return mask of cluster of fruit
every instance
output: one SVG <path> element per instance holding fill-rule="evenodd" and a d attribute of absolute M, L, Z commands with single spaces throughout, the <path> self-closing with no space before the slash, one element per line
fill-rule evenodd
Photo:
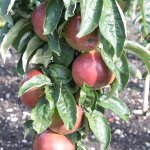
<path fill-rule="evenodd" d="M 98 29 L 96 29 L 91 33 L 81 38 L 78 38 L 77 35 L 79 31 L 81 22 L 81 18 L 80 14 L 74 16 L 65 24 L 63 32 L 65 39 L 71 47 L 78 51 L 79 51 L 79 55 L 73 61 L 71 67 L 72 75 L 73 81 L 74 79 L 75 84 L 81 87 L 85 84 L 94 89 L 99 89 L 107 85 L 111 84 L 114 80 L 115 76 L 112 72 L 106 65 L 102 58 L 101 54 L 96 49 L 100 42 L 99 34 L 98 33 Z M 77 109 L 77 120 L 74 127 L 70 130 L 67 129 L 64 124 L 56 108 L 52 117 L 52 122 L 48 130 L 36 136 L 33 148 L 35 150 L 75 150 L 75 144 L 69 139 L 64 135 L 70 134 L 78 130 L 82 123 L 83 117 L 83 112 L 81 106 L 76 105 Z M 43 27 L 46 10 L 46 3 L 41 3 L 34 11 L 32 15 L 32 22 L 34 29 L 34 31 L 38 36 L 41 40 L 47 41 L 48 39 L 46 35 L 44 35 Z M 37 87 L 31 89 L 23 94 L 20 98 L 23 103 L 30 108 L 34 108 L 40 99 L 44 94 L 44 89 Z M 38 69 L 33 69 L 26 73 L 21 83 L 21 85 L 33 77 L 39 75 L 43 74 L 42 70 Z M 78 94 L 75 99 L 77 100 L 80 94 L 78 90 Z"/>

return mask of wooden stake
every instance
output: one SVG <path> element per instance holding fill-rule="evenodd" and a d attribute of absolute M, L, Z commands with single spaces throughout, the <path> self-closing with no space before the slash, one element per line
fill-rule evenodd
<path fill-rule="evenodd" d="M 149 105 L 149 100 L 150 86 L 150 75 L 147 75 L 145 82 L 144 92 L 144 96 L 143 107 L 143 111 L 144 113 L 147 112 L 150 106 Z"/>

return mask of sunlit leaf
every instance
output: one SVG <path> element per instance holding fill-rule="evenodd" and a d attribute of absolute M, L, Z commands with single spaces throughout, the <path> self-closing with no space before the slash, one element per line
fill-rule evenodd
<path fill-rule="evenodd" d="M 65 125 L 66 128 L 68 129 L 72 129 L 74 126 L 76 122 L 77 117 L 76 113 L 77 114 L 76 104 L 74 98 L 72 94 L 69 90 L 64 90 L 62 89 L 60 94 L 59 97 L 59 98 L 56 105 L 57 107 L 58 112 Z"/>
<path fill-rule="evenodd" d="M 23 84 L 19 90 L 18 97 L 22 96 L 24 93 L 33 88 L 37 87 L 41 87 L 45 85 L 51 85 L 51 81 L 50 80 L 47 76 L 43 75 L 38 75 L 36 76 L 35 76 L 23 83 Z"/>
<path fill-rule="evenodd" d="M 7 53 L 13 42 L 17 36 L 24 25 L 24 24 L 28 22 L 28 20 L 24 19 L 22 19 L 18 21 L 9 31 L 5 36 L 1 44 L 0 49 L 3 60 L 5 62 L 7 54 Z"/>
<path fill-rule="evenodd" d="M 99 100 L 98 104 L 106 109 L 110 109 L 111 110 L 117 115 L 121 118 L 125 120 L 126 121 L 130 120 L 129 119 L 130 111 L 126 104 L 120 99 L 115 97 L 112 97 L 106 100 L 100 101 Z"/>
<path fill-rule="evenodd" d="M 38 49 L 30 61 L 30 63 L 37 64 L 42 64 L 46 67 L 44 68 L 47 68 L 49 63 L 51 62 L 52 58 L 52 52 L 48 47 L 47 45 L 46 47 L 45 47 Z"/>
<path fill-rule="evenodd" d="M 48 43 L 49 47 L 51 50 L 53 52 L 59 56 L 60 56 L 61 51 L 59 43 L 59 36 L 57 32 L 54 32 L 52 36 L 51 34 L 47 36 L 48 38 Z"/>
<path fill-rule="evenodd" d="M 45 42 L 41 40 L 36 36 L 34 36 L 29 42 L 25 51 L 22 58 L 22 62 L 24 71 L 26 71 L 28 63 L 29 63 L 30 58 L 34 51 L 36 51 L 37 48 Z"/>
<path fill-rule="evenodd" d="M 74 13 L 76 6 L 77 0 L 63 0 L 66 10 L 65 15 L 65 19 L 68 20 L 68 18 L 74 15 Z"/>
<path fill-rule="evenodd" d="M 106 53 L 102 48 L 100 51 L 104 61 L 105 61 L 106 64 L 114 73 L 116 77 L 115 83 L 114 83 L 110 93 L 109 92 L 109 96 L 112 96 L 115 92 L 118 93 L 123 90 L 126 86 L 128 82 L 129 76 L 129 71 L 128 64 L 125 54 L 121 54 L 123 55 L 115 61 L 114 61 L 110 55 Z"/>
<path fill-rule="evenodd" d="M 123 21 L 123 13 L 122 15 L 118 8 L 115 0 L 103 0 L 103 5 L 100 19 L 99 23 L 99 27 L 101 39 L 101 41 L 105 50 L 114 60 L 121 56 L 122 52 L 123 52 L 123 48 L 126 37 L 125 32 L 125 27 Z"/>
<path fill-rule="evenodd" d="M 51 103 L 50 103 L 44 98 L 42 98 L 32 110 L 31 114 L 31 118 L 33 121 L 33 127 L 36 132 L 37 130 L 38 135 L 39 134 L 45 131 L 50 125 L 52 120 L 51 117 L 52 116 L 54 112 L 54 108 L 55 108 L 53 104 Z M 52 106 L 50 105 L 52 104 Z"/>
<path fill-rule="evenodd" d="M 85 114 L 88 119 L 89 123 L 89 125 L 92 131 L 100 143 L 101 145 L 101 150 L 106 150 L 108 147 L 110 142 L 111 134 L 110 128 L 107 122 L 107 121 L 101 113 L 95 110 L 96 111 L 91 112 L 93 113 L 88 113 L 86 112 Z"/>
<path fill-rule="evenodd" d="M 62 0 L 50 0 L 47 5 L 46 10 L 46 16 L 44 24 L 44 34 L 52 34 L 56 28 L 59 21 L 62 13 L 63 7 L 64 6 Z"/>
<path fill-rule="evenodd" d="M 81 2 L 80 0 L 81 10 L 81 18 L 82 18 L 80 30 L 78 34 L 77 35 L 78 37 L 82 37 L 90 33 L 98 26 L 101 12 L 102 6 L 102 0 L 82 0 Z"/>
<path fill-rule="evenodd" d="M 79 103 L 83 108 L 86 107 L 84 108 L 90 107 L 94 104 L 96 96 L 95 98 L 95 91 L 91 88 L 84 84 L 80 91 Z"/>
<path fill-rule="evenodd" d="M 140 58 L 144 63 L 145 64 L 148 71 L 150 74 L 150 51 L 147 50 L 146 47 L 143 46 L 135 42 L 130 41 L 126 41 L 125 46 L 125 50 L 126 48 L 127 52 L 130 52 L 134 54 Z"/>

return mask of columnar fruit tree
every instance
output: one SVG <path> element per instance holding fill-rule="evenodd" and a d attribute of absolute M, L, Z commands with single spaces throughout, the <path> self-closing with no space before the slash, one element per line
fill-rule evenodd
<path fill-rule="evenodd" d="M 126 28 L 126 23 L 124 15 L 130 5 L 130 0 L 38 0 L 0 0 L 0 51 L 4 64 L 11 48 L 17 53 L 19 58 L 16 69 L 21 79 L 18 95 L 23 104 L 31 109 L 31 117 L 25 124 L 25 137 L 30 133 L 33 137 L 33 150 L 84 150 L 88 149 L 84 140 L 91 131 L 100 143 L 100 150 L 107 150 L 111 137 L 111 133 L 109 125 L 104 115 L 105 110 L 108 109 L 112 111 L 121 118 L 127 122 L 129 121 L 130 112 L 126 104 L 119 98 L 119 94 L 124 90 L 128 82 L 130 75 L 135 73 L 131 64 L 129 64 L 126 56 L 127 52 L 136 54 L 144 63 L 148 74 L 150 71 L 150 52 L 143 46 L 131 41 L 126 40 L 127 33 Z M 140 12 L 143 19 L 143 39 L 149 35 L 150 31 L 150 0 L 141 0 L 140 4 Z"/>

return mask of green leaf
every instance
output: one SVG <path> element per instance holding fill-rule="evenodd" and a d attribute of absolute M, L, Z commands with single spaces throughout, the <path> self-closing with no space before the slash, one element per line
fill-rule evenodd
<path fill-rule="evenodd" d="M 13 45 L 13 49 L 14 47 L 18 52 L 18 47 L 22 38 L 24 38 L 26 33 L 32 29 L 32 25 L 31 22 L 28 22 L 25 24 L 24 25 L 22 28 L 13 42 L 12 47 Z"/>
<path fill-rule="evenodd" d="M 74 126 L 76 122 L 77 116 L 76 103 L 74 98 L 71 92 L 70 91 L 65 89 L 64 91 L 62 88 L 59 96 L 59 98 L 56 105 L 57 107 L 58 112 L 65 125 L 66 128 L 68 129 L 72 129 Z"/>
<path fill-rule="evenodd" d="M 80 87 L 73 82 L 75 81 L 72 81 L 68 84 L 63 85 L 63 87 L 69 89 L 72 94 L 74 94 L 78 92 L 80 88 L 78 88 Z"/>
<path fill-rule="evenodd" d="M 81 140 L 81 134 L 78 132 L 73 132 L 73 133 L 66 135 L 69 139 L 75 143 L 76 143 Z"/>
<path fill-rule="evenodd" d="M 51 118 L 54 112 L 54 108 L 55 108 L 53 104 L 54 103 L 50 103 L 44 98 L 42 98 L 32 110 L 31 114 L 31 118 L 33 121 L 33 127 L 36 132 L 37 130 L 38 135 L 39 134 L 45 131 L 50 125 L 52 120 Z"/>
<path fill-rule="evenodd" d="M 73 60 L 74 56 L 74 54 L 75 50 L 71 48 L 69 44 L 63 39 L 60 40 L 60 45 L 61 51 L 60 56 L 53 54 L 54 60 L 55 63 L 58 64 L 63 65 L 67 67 L 70 65 Z"/>
<path fill-rule="evenodd" d="M 52 58 L 52 51 L 48 48 L 47 44 L 46 46 L 37 50 L 37 51 L 32 58 L 31 57 L 30 63 L 35 64 L 43 64 L 45 68 L 47 68 L 49 63 L 51 62 Z"/>
<path fill-rule="evenodd" d="M 65 15 L 65 20 L 68 20 L 68 18 L 74 16 L 74 12 L 76 7 L 77 0 L 63 0 L 66 10 Z"/>
<path fill-rule="evenodd" d="M 106 150 L 108 147 L 110 142 L 111 134 L 110 128 L 107 122 L 107 121 L 101 113 L 95 110 L 96 111 L 94 111 L 91 113 L 86 112 L 85 114 L 88 119 L 90 128 L 91 129 L 95 136 L 101 144 L 101 150 Z"/>
<path fill-rule="evenodd" d="M 129 62 L 129 66 L 130 74 L 135 78 L 142 79 L 142 74 L 140 70 L 134 65 L 130 63 Z"/>
<path fill-rule="evenodd" d="M 62 0 L 50 0 L 47 5 L 46 10 L 46 15 L 44 23 L 44 34 L 53 34 L 53 33 L 56 28 L 61 17 L 62 12 L 64 4 L 63 6 L 63 4 Z"/>
<path fill-rule="evenodd" d="M 19 91 L 18 96 L 19 97 L 23 95 L 24 93 L 33 88 L 37 87 L 41 87 L 45 85 L 51 85 L 51 81 L 50 80 L 47 76 L 43 75 L 39 75 L 35 76 L 25 82 L 24 82 Z"/>
<path fill-rule="evenodd" d="M 11 10 L 16 0 L 11 0 L 9 4 L 9 6 L 7 10 L 7 12 L 8 14 Z"/>
<path fill-rule="evenodd" d="M 84 84 L 80 91 L 79 103 L 82 107 L 83 105 L 83 108 L 91 107 L 95 102 L 95 91 L 91 88 L 89 87 L 85 84 Z"/>
<path fill-rule="evenodd" d="M 99 23 L 99 29 L 101 33 L 100 32 L 101 40 L 101 41 L 105 50 L 107 53 L 108 54 L 112 56 L 114 60 L 121 56 L 122 52 L 123 52 L 123 48 L 126 37 L 125 33 L 125 29 L 123 21 L 123 15 L 120 10 L 120 13 L 117 6 L 115 0 L 103 0 L 103 6 Z"/>
<path fill-rule="evenodd" d="M 77 37 L 81 38 L 82 37 L 92 32 L 98 25 L 100 17 L 102 6 L 102 2 L 104 1 L 100 0 L 82 0 L 81 2 L 80 0 L 81 12 L 81 17 L 82 19 L 79 34 L 78 32 Z"/>
<path fill-rule="evenodd" d="M 48 36 L 48 41 L 49 47 L 52 51 L 53 52 L 57 54 L 59 57 L 61 52 L 61 51 L 59 43 L 59 36 L 57 32 L 53 32 L 55 33 L 52 35 L 48 35 L 47 38 Z"/>
<path fill-rule="evenodd" d="M 33 128 L 33 121 L 31 120 L 27 120 L 29 121 L 26 121 L 24 125 L 25 125 L 24 140 L 28 135 L 32 135 L 32 139 L 34 139 L 37 133 L 36 132 Z"/>
<path fill-rule="evenodd" d="M 0 0 L 0 7 L 1 11 L 5 14 L 7 13 L 7 10 L 11 0 Z"/>
<path fill-rule="evenodd" d="M 22 58 L 22 62 L 24 71 L 26 71 L 27 67 L 29 61 L 31 56 L 36 49 L 45 42 L 41 40 L 36 36 L 34 36 L 29 42 L 25 51 Z"/>
<path fill-rule="evenodd" d="M 5 16 L 1 11 L 0 9 L 0 28 L 3 28 L 5 26 L 6 22 Z"/>
<path fill-rule="evenodd" d="M 128 9 L 130 5 L 130 0 L 117 0 L 117 1 L 123 12 L 126 12 Z"/>
<path fill-rule="evenodd" d="M 8 23 L 10 27 L 10 24 L 12 27 L 13 23 L 13 20 L 11 15 L 9 14 L 4 14 L 1 10 L 0 8 L 0 20 L 1 18 L 0 23 L 1 23 L 0 27 L 5 27 L 3 26 L 7 23 Z"/>
<path fill-rule="evenodd" d="M 16 52 L 22 54 L 24 53 L 27 47 L 29 42 L 33 37 L 33 33 L 32 32 L 29 32 L 25 33 L 25 34 L 22 39 L 21 39 L 17 49 Z"/>
<path fill-rule="evenodd" d="M 45 86 L 46 99 L 50 102 L 48 103 L 52 103 L 53 105 L 56 104 L 59 98 L 60 92 L 60 88 L 61 88 L 60 84 L 55 84 L 51 86 Z"/>
<path fill-rule="evenodd" d="M 13 3 L 14 0 L 12 0 L 10 3 L 10 0 L 4 0 L 6 1 L 2 0 L 0 2 L 0 27 L 3 27 L 6 23 L 7 22 L 12 25 L 13 25 L 13 21 L 11 15 L 10 16 L 9 12 L 12 7 Z"/>
<path fill-rule="evenodd" d="M 26 10 L 22 10 L 22 8 L 21 7 L 17 7 L 16 12 L 16 13 L 20 14 L 18 15 L 24 18 L 30 18 L 31 17 L 31 13 L 30 13 Z"/>
<path fill-rule="evenodd" d="M 43 1 L 39 0 L 23 0 L 25 1 L 21 0 L 16 0 L 19 1 L 15 3 L 15 9 L 16 7 L 15 11 L 18 15 L 19 14 L 19 16 L 23 17 L 21 14 L 21 12 L 20 14 L 18 10 L 18 9 L 23 11 L 26 12 L 26 13 L 31 15 L 32 12 L 35 8 L 36 7 Z"/>
<path fill-rule="evenodd" d="M 144 27 L 144 37 L 150 33 L 150 1 L 148 0 L 140 0 L 141 6 L 142 15 Z"/>
<path fill-rule="evenodd" d="M 150 51 L 149 51 L 143 46 L 137 43 L 130 41 L 126 41 L 125 43 L 125 47 L 124 47 L 127 51 L 128 53 L 128 51 L 136 55 L 137 56 L 143 61 L 146 66 L 149 73 L 150 73 Z"/>
<path fill-rule="evenodd" d="M 4 24 L 6 25 L 2 28 L 0 28 L 0 43 L 2 43 L 3 39 L 10 29 L 8 26 L 8 24 Z"/>
<path fill-rule="evenodd" d="M 4 62 L 5 62 L 7 53 L 13 42 L 17 36 L 24 25 L 24 24 L 28 22 L 28 20 L 26 19 L 22 19 L 18 21 L 9 31 L 5 36 L 1 44 L 0 48 L 2 57 Z"/>
<path fill-rule="evenodd" d="M 16 0 L 0 0 L 0 8 L 4 14 L 8 14 L 11 9 L 13 6 Z"/>
<path fill-rule="evenodd" d="M 83 141 L 79 141 L 77 142 L 77 146 L 76 150 L 88 150 L 88 148 L 84 142 Z"/>
<path fill-rule="evenodd" d="M 129 78 L 129 72 L 128 63 L 124 53 L 123 52 L 122 56 L 115 61 L 114 61 L 110 55 L 106 53 L 102 48 L 100 51 L 103 59 L 108 67 L 112 70 L 112 73 L 113 71 L 116 77 L 115 83 L 114 83 L 110 93 L 109 93 L 108 97 L 110 97 L 116 92 L 117 94 L 123 90 L 126 86 L 128 82 Z"/>
<path fill-rule="evenodd" d="M 112 97 L 106 100 L 101 101 L 101 99 L 98 103 L 98 105 L 99 105 L 105 108 L 105 109 L 109 109 L 111 110 L 117 115 L 124 120 L 128 122 L 129 118 L 130 112 L 129 108 L 127 106 L 122 100 L 115 97 Z"/>
<path fill-rule="evenodd" d="M 19 60 L 17 64 L 17 73 L 21 76 L 23 76 L 25 73 L 23 69 L 22 60 L 22 55 L 21 55 Z"/>
<path fill-rule="evenodd" d="M 55 64 L 51 64 L 50 66 L 49 64 L 49 69 L 50 73 L 49 71 L 51 77 L 52 77 L 54 81 L 58 81 L 62 83 L 62 84 L 66 84 L 70 82 L 72 78 L 71 73 L 69 69 L 61 65 Z"/>

